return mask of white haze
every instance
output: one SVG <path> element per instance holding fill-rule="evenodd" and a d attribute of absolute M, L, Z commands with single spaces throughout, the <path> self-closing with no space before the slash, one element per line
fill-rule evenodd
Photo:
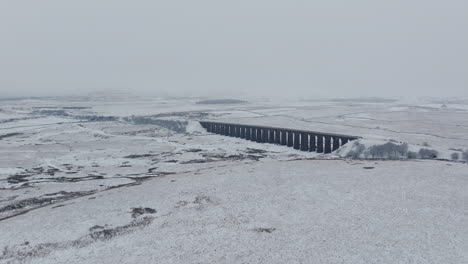
<path fill-rule="evenodd" d="M 254 0 L 222 1 L 218 0 L 180 1 L 140 0 L 136 1 L 110 0 L 85 0 L 75 1 L 53 0 L 2 0 L 0 4 L 0 96 L 30 95 L 74 94 L 108 90 L 174 95 L 237 95 L 354 97 L 365 96 L 468 96 L 468 0 L 395 0 L 391 1 L 357 0 L 302 1 Z"/>

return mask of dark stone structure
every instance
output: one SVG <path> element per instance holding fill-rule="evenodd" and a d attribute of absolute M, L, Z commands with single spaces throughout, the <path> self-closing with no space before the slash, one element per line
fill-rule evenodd
<path fill-rule="evenodd" d="M 288 147 L 292 147 L 294 146 L 293 143 L 293 132 L 291 131 L 287 131 L 287 145 Z"/>
<path fill-rule="evenodd" d="M 358 139 L 359 137 L 310 131 L 286 129 L 271 127 L 247 125 L 205 121 L 201 121 L 200 123 L 208 132 L 223 135 L 245 139 L 260 143 L 269 143 L 281 145 L 286 145 L 302 151 L 307 151 L 321 153 L 330 153 L 351 141 Z"/>
<path fill-rule="evenodd" d="M 302 152 L 303 151 L 309 151 L 309 134 L 303 132 L 302 134 L 301 132 L 301 144 L 300 144 Z"/>
<path fill-rule="evenodd" d="M 282 145 L 286 145 L 287 144 L 287 140 L 286 135 L 287 134 L 285 130 L 281 130 L 280 133 L 281 131 L 281 140 L 280 144 Z"/>

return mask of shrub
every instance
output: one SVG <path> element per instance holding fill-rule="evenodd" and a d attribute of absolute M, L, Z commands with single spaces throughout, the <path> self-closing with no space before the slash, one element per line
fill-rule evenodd
<path fill-rule="evenodd" d="M 462 153 L 462 158 L 464 161 L 468 161 L 468 150 L 466 150 L 466 151 Z"/>
<path fill-rule="evenodd" d="M 408 151 L 408 146 L 406 143 L 399 145 L 389 142 L 382 145 L 378 145 L 370 147 L 369 150 L 365 153 L 366 157 L 379 158 L 383 158 L 396 159 L 404 157 L 407 157 Z"/>
<path fill-rule="evenodd" d="M 349 151 L 346 156 L 347 158 L 358 159 L 359 159 L 361 155 L 362 154 L 356 151 L 352 150 L 353 151 Z"/>
<path fill-rule="evenodd" d="M 427 147 L 431 147 L 430 146 L 428 142 L 425 142 L 424 141 L 423 146 Z"/>
<path fill-rule="evenodd" d="M 410 151 L 407 153 L 407 157 L 410 159 L 417 159 L 418 157 L 418 153 Z"/>
<path fill-rule="evenodd" d="M 438 152 L 436 150 L 432 150 L 423 148 L 419 150 L 419 156 L 424 159 L 432 159 L 437 158 Z"/>
<path fill-rule="evenodd" d="M 346 156 L 347 158 L 358 159 L 360 158 L 365 149 L 365 145 L 361 144 L 357 141 L 353 143 L 352 150 L 348 152 Z"/>
<path fill-rule="evenodd" d="M 459 160 L 460 156 L 459 153 L 455 153 L 457 152 L 451 154 L 451 159 L 454 160 Z"/>

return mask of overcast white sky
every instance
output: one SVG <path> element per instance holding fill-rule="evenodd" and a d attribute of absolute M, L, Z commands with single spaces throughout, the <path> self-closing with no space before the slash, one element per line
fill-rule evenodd
<path fill-rule="evenodd" d="M 211 0 L 125 0 L 0 0 L 0 96 L 78 93 L 111 89 L 174 94 L 226 94 L 253 95 L 273 93 L 277 95 L 300 94 L 307 96 L 402 96 L 406 95 L 443 96 L 468 96 L 468 0 L 324 0 L 320 1 L 306 0 L 239 0 L 233 1 Z"/>

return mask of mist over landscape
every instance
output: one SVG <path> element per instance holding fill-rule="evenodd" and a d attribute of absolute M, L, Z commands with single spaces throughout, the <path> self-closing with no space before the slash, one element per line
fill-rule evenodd
<path fill-rule="evenodd" d="M 183 95 L 194 96 L 221 95 L 236 96 L 345 97 L 468 96 L 468 21 L 466 17 L 468 2 L 461 0 L 439 1 L 434 0 L 396 1 L 378 2 L 369 0 L 349 1 L 294 1 L 264 0 L 225 2 L 211 0 L 193 1 L 158 1 L 88 0 L 69 2 L 54 0 L 37 1 L 1 1 L 0 7 L 0 91 L 2 96 L 65 95 L 114 90 L 145 94 L 177 96 Z"/>
<path fill-rule="evenodd" d="M 369 0 L 294 1 L 264 0 L 217 1 L 29 0 L 0 1 L 0 263 L 135 263 L 194 264 L 375 263 L 468 263 L 468 2 L 460 0 L 373 1 Z"/>

